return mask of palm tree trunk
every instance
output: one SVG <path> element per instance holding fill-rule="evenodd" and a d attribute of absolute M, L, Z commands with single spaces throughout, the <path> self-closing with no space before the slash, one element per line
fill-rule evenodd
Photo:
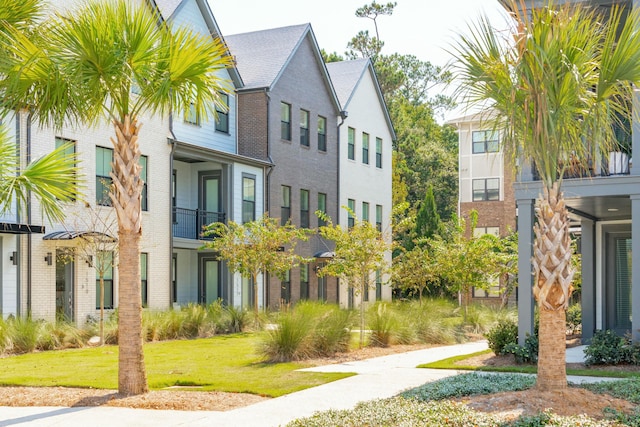
<path fill-rule="evenodd" d="M 117 137 L 111 140 L 114 147 L 114 160 L 112 173 L 113 185 L 110 196 L 118 217 L 119 253 L 119 292 L 118 301 L 119 353 L 118 384 L 119 392 L 126 395 L 142 394 L 148 391 L 143 351 L 141 286 L 139 245 L 141 234 L 141 196 L 144 183 L 140 178 L 141 167 L 139 163 L 140 153 L 138 142 L 139 127 L 136 120 L 131 121 L 127 115 L 123 123 L 113 121 Z"/>
<path fill-rule="evenodd" d="M 567 387 L 566 370 L 566 334 L 565 311 L 569 303 L 569 298 L 573 289 L 571 285 L 574 273 L 571 263 L 572 248 L 569 232 L 569 219 L 563 196 L 556 183 L 550 188 L 544 188 L 544 194 L 536 210 L 537 223 L 534 227 L 535 236 L 533 264 L 536 277 L 533 293 L 538 302 L 540 314 L 538 371 L 537 387 L 542 390 L 560 390 Z"/>

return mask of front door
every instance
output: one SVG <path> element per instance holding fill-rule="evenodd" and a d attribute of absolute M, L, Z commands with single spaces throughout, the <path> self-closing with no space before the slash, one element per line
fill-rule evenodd
<path fill-rule="evenodd" d="M 64 252 L 58 249 L 56 252 L 56 318 L 61 320 L 74 321 L 74 277 L 73 273 L 74 269 L 74 261 Z"/>
<path fill-rule="evenodd" d="M 200 185 L 199 186 L 199 223 L 200 231 L 204 225 L 205 226 L 214 222 L 218 222 L 222 220 L 219 216 L 221 210 L 222 198 L 221 175 L 218 171 L 209 171 L 207 172 L 201 172 L 199 176 Z"/>
<path fill-rule="evenodd" d="M 606 329 L 610 329 L 622 336 L 629 332 L 632 326 L 631 322 L 632 310 L 631 300 L 632 280 L 632 261 L 631 234 L 627 232 L 621 233 L 608 233 L 607 240 L 607 271 L 606 275 L 607 303 L 606 307 L 607 311 L 606 319 L 607 321 Z"/>
<path fill-rule="evenodd" d="M 198 300 L 200 303 L 208 305 L 223 297 L 222 295 L 220 281 L 220 262 L 213 255 L 207 254 L 199 254 L 199 281 Z"/>

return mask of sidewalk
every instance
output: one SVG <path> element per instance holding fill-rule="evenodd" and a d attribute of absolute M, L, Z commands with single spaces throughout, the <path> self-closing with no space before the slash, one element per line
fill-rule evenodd
<path fill-rule="evenodd" d="M 364 360 L 304 369 L 305 371 L 326 372 L 354 372 L 358 375 L 226 412 L 149 410 L 108 407 L 89 407 L 71 408 L 49 407 L 32 407 L 22 408 L 0 407 L 0 426 L 141 426 L 189 426 L 274 427 L 285 424 L 294 419 L 311 415 L 315 412 L 330 409 L 347 409 L 362 401 L 393 396 L 406 389 L 415 387 L 427 382 L 458 374 L 456 370 L 415 369 L 417 365 L 432 362 L 454 356 L 473 353 L 487 348 L 486 341 L 432 348 Z M 567 360 L 577 360 L 583 356 L 582 348 L 567 350 Z M 589 377 L 569 377 L 570 382 L 580 382 Z"/>

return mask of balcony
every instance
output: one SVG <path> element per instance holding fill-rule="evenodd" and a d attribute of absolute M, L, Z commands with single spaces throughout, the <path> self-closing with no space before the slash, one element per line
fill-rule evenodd
<path fill-rule="evenodd" d="M 631 158 L 628 154 L 621 152 L 610 152 L 608 158 L 604 158 L 599 162 L 594 163 L 591 159 L 585 164 L 570 159 L 570 164 L 564 170 L 563 179 L 568 179 L 609 176 L 618 175 L 629 175 Z M 536 170 L 532 166 L 532 181 L 539 181 L 540 177 Z M 564 165 L 560 164 L 559 170 Z"/>
<path fill-rule="evenodd" d="M 213 236 L 202 236 L 203 227 L 209 224 L 217 222 L 226 223 L 226 214 L 222 212 L 212 212 L 195 209 L 190 209 L 175 207 L 173 209 L 173 236 L 176 237 L 197 240 L 213 240 Z"/>

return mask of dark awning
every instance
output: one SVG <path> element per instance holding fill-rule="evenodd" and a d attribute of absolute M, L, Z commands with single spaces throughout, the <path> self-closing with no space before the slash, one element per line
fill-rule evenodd
<path fill-rule="evenodd" d="M 335 252 L 329 251 L 321 251 L 314 254 L 313 257 L 319 259 L 331 259 L 335 257 Z"/>
<path fill-rule="evenodd" d="M 72 240 L 78 238 L 90 239 L 107 241 L 111 242 L 115 242 L 117 239 L 105 233 L 94 231 L 59 231 L 57 232 L 53 232 L 43 236 L 43 240 Z"/>
<path fill-rule="evenodd" d="M 40 226 L 24 224 L 8 223 L 4 222 L 0 222 L 0 233 L 19 234 L 29 234 L 36 233 L 41 234 L 45 233 L 45 226 Z"/>

